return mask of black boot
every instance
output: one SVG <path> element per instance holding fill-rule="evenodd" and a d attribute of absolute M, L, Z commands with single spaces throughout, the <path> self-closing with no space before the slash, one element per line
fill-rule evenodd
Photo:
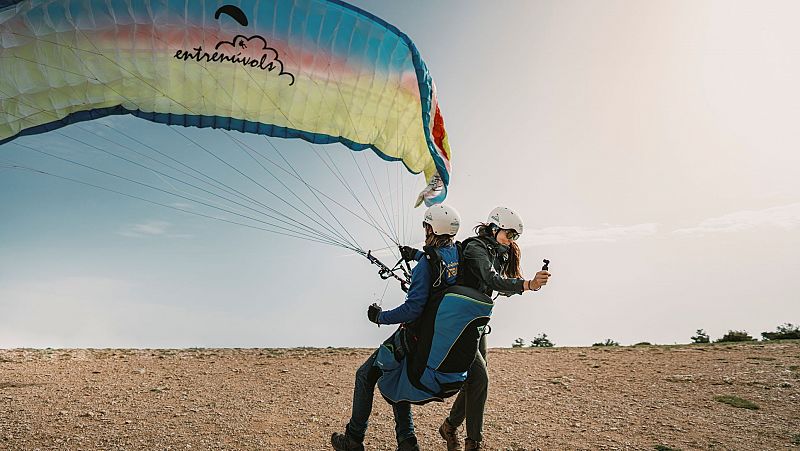
<path fill-rule="evenodd" d="M 346 434 L 337 433 L 333 433 L 331 437 L 331 444 L 336 451 L 364 451 L 364 447 L 362 442 L 357 441 L 345 433 Z"/>
<path fill-rule="evenodd" d="M 410 437 L 405 439 L 398 444 L 397 451 L 421 451 L 416 437 Z"/>
<path fill-rule="evenodd" d="M 483 449 L 481 442 L 474 441 L 468 438 L 465 440 L 465 444 L 464 451 L 478 451 L 482 449 Z"/>
<path fill-rule="evenodd" d="M 458 428 L 452 426 L 446 418 L 439 429 L 440 436 L 446 441 L 448 451 L 461 451 L 462 447 L 458 437 Z"/>

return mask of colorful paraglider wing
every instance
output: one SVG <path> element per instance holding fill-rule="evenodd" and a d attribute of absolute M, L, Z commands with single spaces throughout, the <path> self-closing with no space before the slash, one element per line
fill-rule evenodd
<path fill-rule="evenodd" d="M 212 0 L 0 0 L 0 144 L 21 135 L 45 132 L 71 123 L 114 114 L 131 114 L 156 122 L 176 125 L 219 128 L 324 143 L 339 142 L 354 150 L 371 149 L 385 160 L 400 161 L 413 173 L 424 173 L 428 186 L 417 201 L 432 204 L 443 201 L 450 176 L 450 150 L 432 79 L 413 42 L 397 28 L 364 11 L 337 0 L 240 0 L 234 5 Z"/>

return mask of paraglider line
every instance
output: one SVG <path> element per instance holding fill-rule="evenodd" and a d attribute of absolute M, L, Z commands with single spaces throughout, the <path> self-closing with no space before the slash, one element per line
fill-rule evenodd
<path fill-rule="evenodd" d="M 247 179 L 276 198 L 280 200 L 296 211 L 308 217 L 307 215 L 268 188 L 240 170 L 215 154 L 207 148 L 196 141 L 190 138 L 177 129 L 173 128 L 173 130 L 222 163 Z M 278 212 L 271 208 L 270 210 L 281 216 L 285 217 L 289 222 L 299 224 L 297 225 L 302 225 L 302 223 L 296 219 L 285 214 Z M 315 230 L 308 226 L 303 226 L 313 230 Z M 322 234 L 320 231 L 315 232 Z"/>
<path fill-rule="evenodd" d="M 157 174 L 168 178 L 191 187 L 239 206 L 277 221 L 283 221 L 279 218 L 255 209 L 236 201 L 207 190 L 191 183 L 184 181 L 160 171 L 111 152 L 78 139 L 61 133 L 57 133 L 66 138 L 77 142 L 83 145 L 107 154 Z M 328 239 L 333 238 L 301 223 L 297 224 L 304 228 L 310 233 L 315 233 Z M 263 206 L 269 211 L 281 216 L 287 217 L 273 208 Z M 138 154 L 134 149 L 128 149 Z"/>
<path fill-rule="evenodd" d="M 356 239 L 349 231 L 339 220 L 337 216 L 333 214 L 326 203 L 322 202 L 317 193 L 318 190 L 312 188 L 308 182 L 304 179 L 294 167 L 271 141 L 265 136 L 265 140 L 289 167 L 294 174 L 296 178 L 306 186 L 312 194 L 323 207 L 352 240 L 356 247 L 361 248 Z M 261 155 L 253 149 L 253 152 L 265 159 L 277 167 L 280 167 L 271 160 Z M 309 206 L 312 211 L 316 211 L 315 210 Z"/>
<path fill-rule="evenodd" d="M 188 214 L 232 224 L 295 238 L 340 247 L 345 247 L 338 244 L 315 238 L 302 235 L 295 235 L 290 233 L 273 230 L 249 224 L 242 223 L 223 218 L 183 209 L 141 197 L 122 192 L 116 190 L 76 179 L 55 174 L 45 171 L 19 165 L 13 164 L 4 168 L 21 170 L 49 176 L 109 192 L 119 195 Z M 358 253 L 357 249 L 346 248 L 349 250 Z"/>
<path fill-rule="evenodd" d="M 367 166 L 372 178 L 374 186 L 378 188 L 379 186 L 374 174 L 372 167 L 368 159 L 365 158 Z M 379 200 L 380 200 L 384 210 L 386 210 L 386 216 L 391 218 L 392 212 L 387 208 L 385 200 L 382 196 L 377 196 Z M 397 241 L 400 241 L 400 237 L 398 233 L 398 228 L 396 222 L 392 221 L 390 225 L 394 226 L 393 227 L 393 232 Z M 390 193 L 391 196 L 391 190 Z"/>
<path fill-rule="evenodd" d="M 185 171 L 154 159 L 153 160 L 187 176 L 212 186 L 215 188 L 244 200 L 247 200 L 264 208 L 268 208 L 266 205 L 213 178 L 170 156 L 147 144 L 129 135 L 106 124 L 102 124 L 110 130 L 127 138 L 178 164 L 203 177 L 208 180 L 204 180 Z M 105 138 L 108 141 L 120 146 L 120 144 Z"/>
<path fill-rule="evenodd" d="M 354 200 L 359 204 L 366 215 L 370 220 L 375 228 L 382 231 L 381 239 L 388 245 L 384 237 L 384 235 L 390 239 L 396 245 L 398 244 L 393 237 L 384 231 L 381 227 L 377 225 L 377 222 L 355 193 L 350 185 L 346 181 L 340 170 L 333 160 L 329 155 L 328 158 L 332 166 L 336 169 L 336 174 L 331 167 L 317 151 L 316 149 L 312 148 L 312 149 L 317 156 L 326 166 L 350 193 Z"/>
<path fill-rule="evenodd" d="M 22 144 L 18 143 L 13 143 L 19 146 L 51 157 L 60 160 L 70 163 L 110 176 L 117 178 L 161 192 L 193 202 L 234 215 L 290 232 L 305 235 L 305 234 L 297 231 L 242 214 L 179 194 L 173 193 L 157 187 L 116 174 L 96 168 L 65 158 Z M 342 247 L 348 248 L 346 246 L 339 244 Z M 318 240 L 319 237 L 312 237 Z"/>
<path fill-rule="evenodd" d="M 267 161 L 288 175 L 304 183 L 314 192 L 320 195 L 352 215 L 357 219 L 372 227 L 377 231 L 389 237 L 389 235 L 383 230 L 364 218 L 360 215 L 338 201 L 326 194 L 322 191 L 305 182 L 303 178 L 296 174 L 290 172 L 273 161 L 264 155 L 243 142 L 238 141 L 243 145 L 249 148 L 254 154 Z M 277 148 L 265 137 L 268 143 L 277 151 Z M 318 155 L 317 155 L 323 163 L 327 163 Z M 328 168 L 334 175 L 338 178 L 332 169 Z M 392 248 L 396 245 L 388 246 L 387 244 L 387 248 Z"/>
<path fill-rule="evenodd" d="M 106 150 L 100 148 L 87 143 L 86 142 L 59 132 L 60 135 L 77 142 L 87 147 L 93 148 L 99 151 L 123 160 L 155 173 L 168 177 L 179 182 L 200 190 L 238 205 L 277 221 L 282 221 L 280 219 L 258 210 L 253 209 L 242 204 L 211 192 L 192 184 L 168 175 L 149 167 L 137 163 Z M 304 224 L 297 222 L 297 225 L 311 233 L 336 241 L 335 239 Z M 290 221 L 294 221 L 293 219 L 278 211 L 273 209 L 250 198 L 250 200 L 261 205 L 268 210 L 274 212 L 279 215 L 289 219 Z M 144 156 L 139 152 L 117 143 L 115 144 L 121 147 L 126 148 L 142 156 Z M 200 202 L 195 199 L 186 199 L 191 201 Z M 219 205 L 211 207 L 221 209 Z M 84 166 L 88 168 L 98 170 L 89 166 L 88 166 Z M 235 214 L 242 216 L 241 214 L 233 212 Z M 111 176 L 116 174 L 107 173 Z M 13 116 L 19 118 L 18 116 L 11 114 Z M 174 193 L 168 193 L 174 195 Z M 43 112 L 47 111 L 41 110 Z M 160 162 L 159 162 L 161 164 L 165 164 Z M 138 183 L 138 182 L 132 181 Z"/>
<path fill-rule="evenodd" d="M 257 159 L 243 146 L 236 140 L 226 133 L 227 136 L 246 154 L 268 174 L 279 183 L 300 202 L 311 211 L 315 213 L 325 224 L 327 226 L 324 226 L 306 214 L 304 215 L 328 231 L 338 236 L 338 238 L 356 247 L 360 247 L 358 244 L 350 241 L 345 237 L 320 215 L 292 189 Z M 349 237 L 355 241 L 351 234 Z"/>

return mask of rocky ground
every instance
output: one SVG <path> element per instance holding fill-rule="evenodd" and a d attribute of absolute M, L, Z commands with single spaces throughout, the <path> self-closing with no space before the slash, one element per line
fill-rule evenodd
<path fill-rule="evenodd" d="M 331 432 L 341 431 L 349 415 L 354 371 L 371 351 L 359 349 L 196 349 L 168 350 L 94 349 L 0 350 L 0 450 L 164 450 L 169 449 L 326 450 Z M 490 388 L 485 427 L 488 449 L 513 450 L 546 450 L 661 449 L 768 450 L 800 447 L 800 341 L 776 343 L 537 349 L 493 349 L 489 350 Z M 413 408 L 422 449 L 444 449 L 436 431 L 452 401 Z M 393 419 L 387 403 L 377 398 L 366 449 L 394 450 Z M 720 396 L 735 396 L 756 404 L 757 410 L 722 403 Z"/>

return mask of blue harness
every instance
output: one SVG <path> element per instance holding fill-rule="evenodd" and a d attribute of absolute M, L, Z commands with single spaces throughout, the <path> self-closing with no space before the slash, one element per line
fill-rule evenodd
<path fill-rule="evenodd" d="M 432 287 L 431 295 L 420 318 L 412 323 L 403 325 L 381 345 L 374 364 L 383 372 L 378 381 L 378 387 L 383 397 L 390 403 L 407 402 L 421 405 L 431 401 L 441 401 L 457 393 L 463 385 L 478 349 L 479 341 L 490 319 L 493 303 L 490 297 L 472 288 L 456 285 L 446 286 Z M 424 248 L 436 281 L 437 272 L 442 270 L 442 260 L 434 248 Z"/>

